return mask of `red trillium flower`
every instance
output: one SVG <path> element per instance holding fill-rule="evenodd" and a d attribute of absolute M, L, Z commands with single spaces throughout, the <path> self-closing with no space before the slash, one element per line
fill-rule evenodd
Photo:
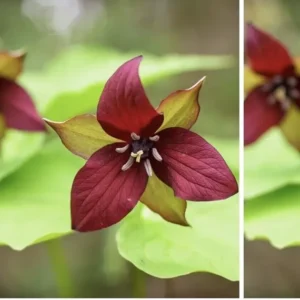
<path fill-rule="evenodd" d="M 43 121 L 36 110 L 33 101 L 29 95 L 15 80 L 22 70 L 25 54 L 17 52 L 13 53 L 5 52 L 0 52 L 0 125 L 0 139 L 4 134 L 6 128 L 28 131 L 45 131 L 45 126 Z"/>
<path fill-rule="evenodd" d="M 247 96 L 244 105 L 245 115 L 244 113 L 245 122 L 244 126 L 245 146 L 253 143 L 269 129 L 276 125 L 280 125 L 291 108 L 300 108 L 300 79 L 295 62 L 285 47 L 275 38 L 259 29 L 252 24 L 248 24 L 246 30 L 246 39 L 245 48 L 247 64 L 256 74 L 262 77 L 259 84 L 252 89 Z"/>
<path fill-rule="evenodd" d="M 78 172 L 74 180 L 71 195 L 72 228 L 78 231 L 92 231 L 110 226 L 120 221 L 135 207 L 139 200 L 168 221 L 185 226 L 189 225 L 185 219 L 186 199 L 193 201 L 206 201 L 224 199 L 236 193 L 238 188 L 235 178 L 219 153 L 200 136 L 188 130 L 196 121 L 200 108 L 197 99 L 203 79 L 187 90 L 179 90 L 163 100 L 157 110 L 150 104 L 140 80 L 138 70 L 142 57 L 137 57 L 122 65 L 107 82 L 102 93 L 97 110 L 97 115 L 81 115 L 62 123 L 47 121 L 57 132 L 65 146 L 75 154 L 87 159 L 85 166 Z"/>

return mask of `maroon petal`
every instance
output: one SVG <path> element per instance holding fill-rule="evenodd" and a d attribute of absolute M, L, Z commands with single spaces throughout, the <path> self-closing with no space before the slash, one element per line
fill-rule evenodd
<path fill-rule="evenodd" d="M 254 71 L 262 75 L 271 76 L 285 73 L 287 71 L 293 67 L 293 61 L 288 51 L 282 44 L 282 43 L 270 35 L 251 24 L 248 24 L 246 28 L 246 38 L 245 49 L 247 62 Z"/>
<path fill-rule="evenodd" d="M 0 78 L 0 112 L 4 115 L 6 126 L 9 128 L 28 131 L 45 131 L 46 129 L 45 125 L 38 113 L 31 98 L 27 92 L 20 86 L 15 82 L 4 78 Z"/>
<path fill-rule="evenodd" d="M 237 183 L 232 173 L 224 160 L 217 150 L 201 137 L 194 133 L 182 128 L 168 128 L 158 133 L 160 139 L 157 144 L 157 148 L 162 158 L 162 162 L 158 162 L 152 159 L 152 166 L 154 171 L 159 178 L 173 189 L 176 196 L 184 199 L 196 201 L 205 201 L 225 199 L 238 192 Z"/>
<path fill-rule="evenodd" d="M 278 101 L 270 105 L 269 94 L 262 91 L 261 87 L 258 87 L 249 93 L 244 103 L 244 144 L 248 145 L 254 142 L 263 134 L 269 129 L 273 126 L 278 125 L 284 116 L 284 113 Z"/>
<path fill-rule="evenodd" d="M 116 148 L 124 146 L 125 144 L 116 143 L 103 147 L 91 156 L 85 165 L 77 174 L 74 180 L 71 195 L 72 228 L 82 232 L 98 230 L 112 225 L 118 222 L 122 219 L 133 209 L 144 192 L 147 182 L 148 177 L 145 172 L 143 164 L 135 163 L 131 168 L 126 171 L 122 171 L 121 168 L 126 162 L 130 156 L 130 152 L 120 154 L 115 151 Z"/>
<path fill-rule="evenodd" d="M 157 112 L 150 103 L 146 95 L 140 79 L 138 71 L 142 56 L 139 56 L 123 64 L 112 76 L 107 82 L 101 96 L 97 111 L 97 118 L 103 129 L 110 135 L 116 138 L 126 141 L 130 140 L 130 134 L 134 132 L 139 135 L 146 136 L 150 136 L 160 127 L 163 122 L 163 115 Z"/>

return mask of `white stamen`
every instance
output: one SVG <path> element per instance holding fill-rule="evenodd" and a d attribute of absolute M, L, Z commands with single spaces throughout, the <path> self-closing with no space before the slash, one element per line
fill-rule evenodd
<path fill-rule="evenodd" d="M 144 152 L 142 151 L 144 150 L 139 150 L 139 151 L 135 153 L 133 152 L 131 152 L 131 157 L 135 158 L 138 163 L 141 161 L 141 158 Z"/>
<path fill-rule="evenodd" d="M 128 170 L 133 164 L 135 160 L 134 158 L 130 156 L 127 162 L 122 166 L 121 170 L 124 171 Z"/>
<path fill-rule="evenodd" d="M 270 92 L 272 90 L 273 86 L 273 84 L 271 83 L 268 83 L 264 84 L 261 88 L 261 90 L 264 92 Z"/>
<path fill-rule="evenodd" d="M 149 159 L 146 159 L 144 162 L 144 166 L 147 174 L 148 176 L 152 176 L 153 172 L 152 171 L 152 167 Z"/>
<path fill-rule="evenodd" d="M 281 83 L 283 80 L 282 76 L 278 75 L 274 77 L 272 81 L 277 84 Z"/>
<path fill-rule="evenodd" d="M 293 89 L 290 91 L 290 95 L 292 98 L 296 98 L 296 99 L 300 97 L 300 93 L 297 89 Z"/>
<path fill-rule="evenodd" d="M 154 158 L 158 161 L 162 161 L 163 160 L 161 156 L 156 148 L 152 148 L 152 153 Z"/>
<path fill-rule="evenodd" d="M 134 140 L 140 140 L 140 136 L 133 132 L 132 134 L 131 132 L 131 138 Z"/>
<path fill-rule="evenodd" d="M 149 140 L 155 142 L 157 142 L 158 141 L 160 137 L 158 135 L 154 135 L 156 136 L 149 137 Z"/>
<path fill-rule="evenodd" d="M 118 153 L 123 153 L 129 148 L 129 144 L 125 145 L 125 146 L 120 148 L 116 148 L 115 151 Z"/>
<path fill-rule="evenodd" d="M 297 78 L 296 78 L 292 76 L 293 77 L 289 77 L 287 80 L 287 84 L 291 87 L 293 87 L 297 86 L 298 81 Z"/>
<path fill-rule="evenodd" d="M 288 111 L 290 109 L 291 105 L 291 101 L 290 101 L 286 99 L 285 101 L 281 101 L 280 104 L 282 108 L 284 111 Z"/>

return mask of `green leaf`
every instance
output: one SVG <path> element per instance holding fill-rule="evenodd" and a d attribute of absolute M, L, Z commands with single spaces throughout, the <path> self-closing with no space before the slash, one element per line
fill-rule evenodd
<path fill-rule="evenodd" d="M 117 236 L 118 249 L 121 255 L 142 270 L 151 275 L 162 278 L 174 277 L 194 272 L 202 271 L 214 273 L 232 280 L 238 280 L 238 253 L 239 245 L 238 230 L 239 226 L 238 195 L 224 201 L 202 202 L 193 202 L 189 201 L 186 215 L 188 223 L 193 227 L 185 227 L 172 224 L 165 221 L 158 215 L 149 210 L 146 206 L 140 204 L 123 222 Z M 233 171 L 237 174 L 239 165 L 238 154 L 238 141 L 215 138 L 207 136 L 206 140 L 212 144 L 222 155 Z"/>
<path fill-rule="evenodd" d="M 300 160 L 299 153 L 292 148 L 287 142 L 281 133 L 278 129 L 273 129 L 251 146 L 245 148 L 244 164 L 245 172 L 245 198 L 252 198 L 275 190 L 290 184 L 300 184 Z"/>
<path fill-rule="evenodd" d="M 72 155 L 61 145 L 60 141 L 56 140 L 47 145 L 40 153 L 25 164 L 17 171 L 3 180 L 0 184 L 1 197 L 0 206 L 0 243 L 8 245 L 14 249 L 21 250 L 34 243 L 56 237 L 63 234 L 70 233 L 70 191 L 72 182 L 75 175 L 79 168 L 83 165 L 84 161 Z"/>
<path fill-rule="evenodd" d="M 300 245 L 300 198 L 300 190 L 299 186 L 289 186 L 262 196 L 258 197 L 246 202 L 245 207 L 245 227 L 246 237 L 251 240 L 256 239 L 262 239 L 269 240 L 273 246 L 281 249 L 290 246 Z"/>
<path fill-rule="evenodd" d="M 27 133 L 19 131 L 12 130 L 8 130 L 4 138 L 1 142 L 1 146 L 0 167 L 0 181 L 8 175 L 16 170 L 24 163 L 32 157 L 41 147 L 44 141 L 45 135 L 40 133 Z"/>
<path fill-rule="evenodd" d="M 187 218 L 192 227 L 185 227 L 172 224 L 165 221 L 158 215 L 154 213 L 141 204 L 125 219 L 117 235 L 117 242 L 119 251 L 122 256 L 131 262 L 137 267 L 149 274 L 161 278 L 169 278 L 200 271 L 213 273 L 234 281 L 239 279 L 239 249 L 238 226 L 238 197 L 236 196 L 224 201 L 206 202 L 188 202 Z"/>
<path fill-rule="evenodd" d="M 77 46 L 59 55 L 54 61 L 50 63 L 47 69 L 43 73 L 46 75 L 38 74 L 28 74 L 22 77 L 23 84 L 28 87 L 30 91 L 40 99 L 39 105 L 45 112 L 45 116 L 50 119 L 59 120 L 64 120 L 78 114 L 95 111 L 102 90 L 106 81 L 121 64 L 140 53 L 122 53 L 109 49 L 101 49 L 85 48 L 81 46 Z M 152 54 L 144 54 L 144 59 L 141 65 L 141 77 L 144 84 L 147 85 L 165 77 L 189 71 L 225 68 L 232 66 L 234 62 L 231 57 L 223 56 L 175 55 L 170 55 L 162 57 L 153 56 Z"/>

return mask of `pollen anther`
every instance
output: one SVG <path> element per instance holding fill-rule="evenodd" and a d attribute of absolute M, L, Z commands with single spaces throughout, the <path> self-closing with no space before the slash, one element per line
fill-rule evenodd
<path fill-rule="evenodd" d="M 152 168 L 151 164 L 149 159 L 146 159 L 144 162 L 144 166 L 147 174 L 148 176 L 152 176 L 153 175 Z"/>
<path fill-rule="evenodd" d="M 133 164 L 134 162 L 134 158 L 130 156 L 127 162 L 122 166 L 121 170 L 124 171 L 128 170 Z"/>
<path fill-rule="evenodd" d="M 155 142 L 157 142 L 158 141 L 160 137 L 158 135 L 154 135 L 156 136 L 149 137 L 149 140 Z"/>
<path fill-rule="evenodd" d="M 156 148 L 152 148 L 152 154 L 154 158 L 158 161 L 162 161 L 163 160 L 161 156 Z"/>
<path fill-rule="evenodd" d="M 131 132 L 131 138 L 134 140 L 140 140 L 140 136 L 133 132 L 132 134 Z"/>
<path fill-rule="evenodd" d="M 292 76 L 287 79 L 287 83 L 290 87 L 294 87 L 297 86 L 297 79 L 294 77 Z"/>
<path fill-rule="evenodd" d="M 281 83 L 283 79 L 282 76 L 278 75 L 273 78 L 273 82 L 277 84 Z"/>
<path fill-rule="evenodd" d="M 144 153 L 143 150 L 139 150 L 139 151 L 135 153 L 131 152 L 131 157 L 135 158 L 136 162 L 137 162 L 139 163 L 141 159 L 141 157 Z"/>
<path fill-rule="evenodd" d="M 300 96 L 300 92 L 296 89 L 292 89 L 290 93 L 290 95 L 294 98 L 299 98 Z"/>
<path fill-rule="evenodd" d="M 288 111 L 291 106 L 291 101 L 288 100 L 288 99 L 284 99 L 286 100 L 280 102 L 280 104 L 281 106 L 284 111 Z"/>
<path fill-rule="evenodd" d="M 123 153 L 129 148 L 129 144 L 125 145 L 125 146 L 120 148 L 116 148 L 115 151 L 118 153 Z"/>

